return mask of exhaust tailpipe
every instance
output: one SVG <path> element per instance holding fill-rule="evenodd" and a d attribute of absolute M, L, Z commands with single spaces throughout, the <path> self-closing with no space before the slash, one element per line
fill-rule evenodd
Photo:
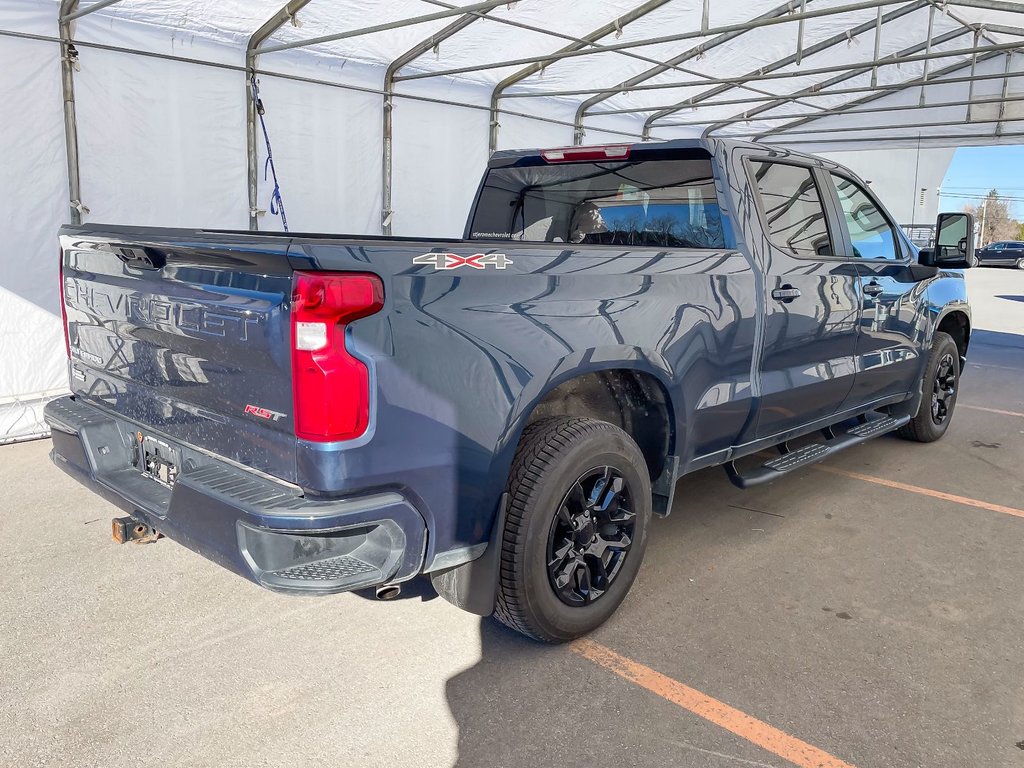
<path fill-rule="evenodd" d="M 396 584 L 378 586 L 375 591 L 375 595 L 378 600 L 387 601 L 398 597 L 401 592 L 401 585 Z"/>

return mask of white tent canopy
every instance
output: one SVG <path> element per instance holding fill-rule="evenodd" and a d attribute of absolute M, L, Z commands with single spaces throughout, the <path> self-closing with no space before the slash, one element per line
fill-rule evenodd
<path fill-rule="evenodd" d="M 487 155 L 495 148 L 631 141 L 696 135 L 741 136 L 818 151 L 1020 143 L 1024 133 L 1024 4 L 1007 0 L 744 0 L 532 0 L 459 3 L 463 0 L 211 0 L 0 0 L 0 202 L 7 213 L 0 264 L 0 441 L 41 434 L 40 404 L 64 386 L 65 370 L 57 295 L 56 228 L 74 220 L 144 225 L 280 229 L 280 219 L 266 212 L 273 184 L 262 176 L 266 151 L 252 101 L 248 72 L 256 70 L 279 178 L 292 230 L 458 236 Z"/>

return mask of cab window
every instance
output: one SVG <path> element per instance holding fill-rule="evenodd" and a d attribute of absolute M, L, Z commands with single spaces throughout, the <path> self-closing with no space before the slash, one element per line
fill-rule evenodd
<path fill-rule="evenodd" d="M 469 235 L 474 239 L 501 239 L 514 241 L 641 247 L 720 249 L 735 244 L 727 220 L 719 204 L 710 156 L 704 152 L 676 152 L 676 159 L 607 160 L 598 162 L 535 163 L 489 169 L 473 217 Z"/>
<path fill-rule="evenodd" d="M 832 256 L 834 252 L 828 228 L 823 201 L 811 170 L 806 167 L 774 162 L 754 161 L 751 165 L 753 176 L 764 211 L 765 225 L 771 242 L 778 247 L 794 255 L 807 257 Z"/>
<path fill-rule="evenodd" d="M 845 222 L 853 247 L 853 256 L 857 258 L 874 259 L 897 260 L 901 257 L 894 228 L 870 196 L 856 183 L 846 178 L 832 174 L 831 178 L 841 203 Z"/>

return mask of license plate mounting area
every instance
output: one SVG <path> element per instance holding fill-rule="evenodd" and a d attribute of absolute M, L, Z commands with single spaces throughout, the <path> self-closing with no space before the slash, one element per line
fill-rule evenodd
<path fill-rule="evenodd" d="M 143 475 L 168 488 L 173 487 L 179 473 L 180 461 L 180 451 L 166 442 L 157 438 L 138 432 L 136 436 L 137 449 L 136 456 L 136 464 L 141 471 Z"/>

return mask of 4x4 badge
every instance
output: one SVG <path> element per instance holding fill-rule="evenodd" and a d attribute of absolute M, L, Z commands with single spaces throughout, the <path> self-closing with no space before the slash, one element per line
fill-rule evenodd
<path fill-rule="evenodd" d="M 481 270 L 485 269 L 490 266 L 496 269 L 503 269 L 514 263 L 505 254 L 497 253 L 478 253 L 466 256 L 453 253 L 428 253 L 417 256 L 412 259 L 413 264 L 420 265 L 429 264 L 440 270 L 450 270 L 465 266 Z"/>

